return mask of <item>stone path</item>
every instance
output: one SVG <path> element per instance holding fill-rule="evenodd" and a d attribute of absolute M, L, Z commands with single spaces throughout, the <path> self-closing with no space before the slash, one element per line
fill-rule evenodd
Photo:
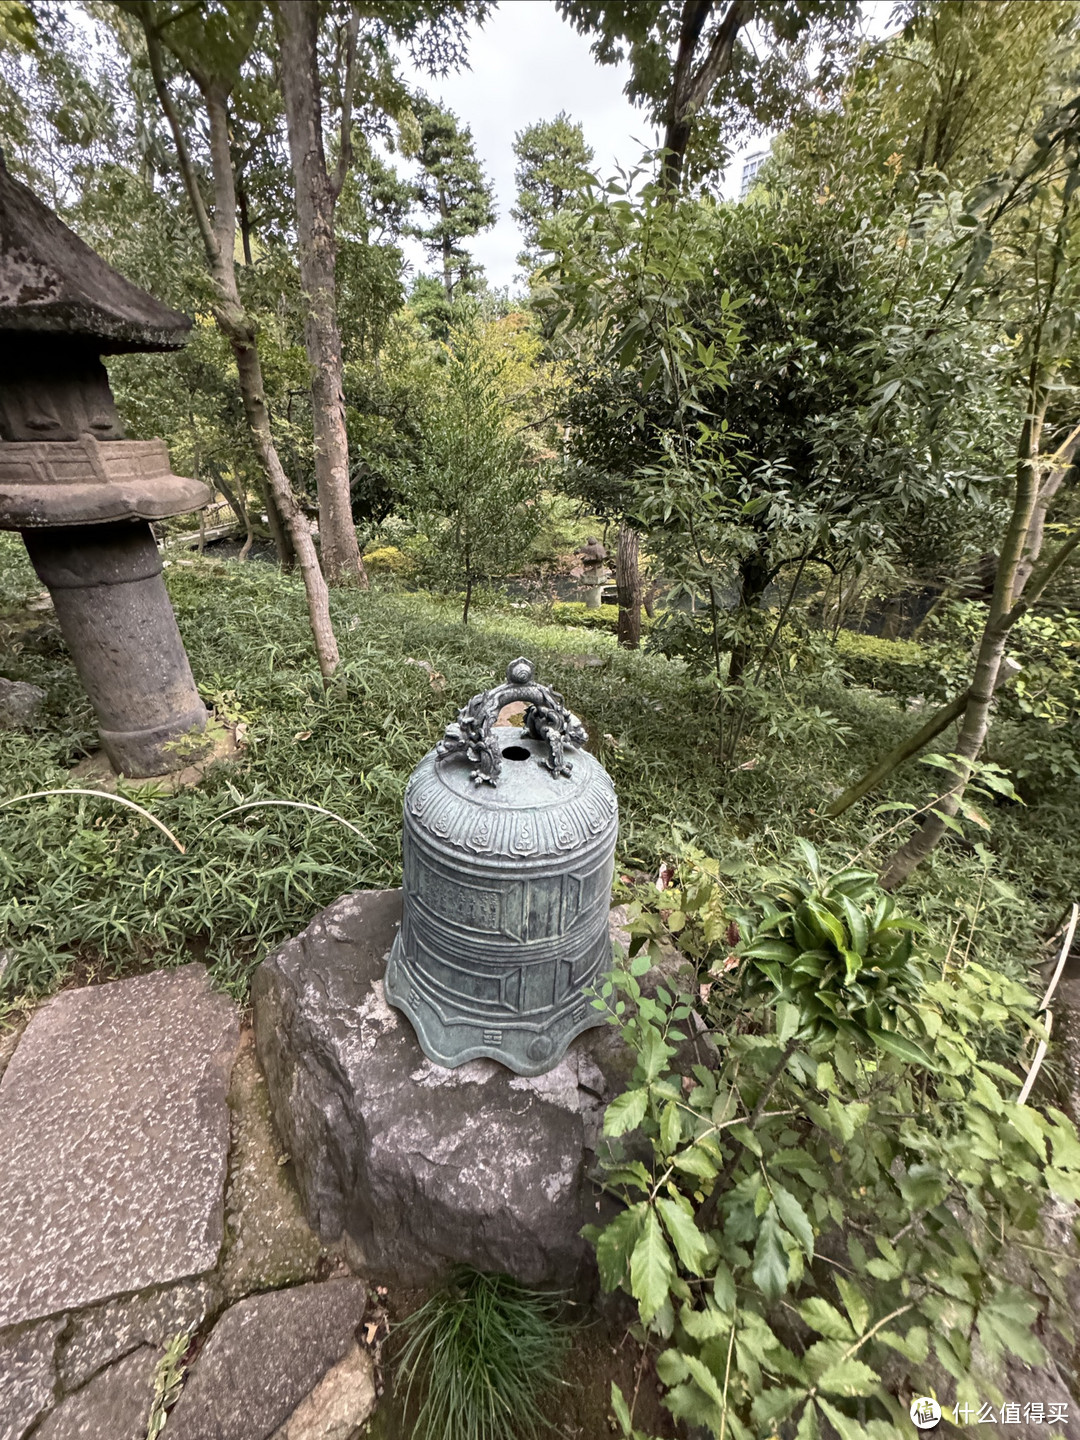
<path fill-rule="evenodd" d="M 0 1440 L 145 1440 L 165 1346 L 179 1336 L 191 1336 L 182 1392 L 166 1423 L 165 1440 L 347 1440 L 374 1406 L 374 1370 L 370 1354 L 355 1342 L 367 1294 L 309 1230 L 270 1123 L 267 1090 L 234 1004 L 211 989 L 203 966 L 188 967 L 65 992 L 40 1007 L 22 1033 L 0 1040 Z"/>
<path fill-rule="evenodd" d="M 226 1096 L 239 1027 L 232 1003 L 209 990 L 202 968 L 192 966 L 108 985 L 66 991 L 44 1006 L 31 1022 L 4 1074 L 0 1112 L 0 1216 L 0 1328 L 213 1269 L 223 1240 L 222 1195 L 228 1157 L 229 1121 Z"/>

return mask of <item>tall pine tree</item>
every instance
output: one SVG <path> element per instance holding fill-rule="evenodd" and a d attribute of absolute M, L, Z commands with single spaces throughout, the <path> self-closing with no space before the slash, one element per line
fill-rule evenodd
<path fill-rule="evenodd" d="M 513 147 L 518 163 L 515 173 L 517 204 L 510 212 L 523 232 L 525 247 L 519 255 L 519 263 L 528 268 L 535 266 L 539 258 L 539 228 L 542 220 L 562 210 L 589 183 L 594 151 L 585 141 L 582 124 L 572 121 L 564 110 L 551 121 L 539 121 L 516 134 Z"/>
<path fill-rule="evenodd" d="M 422 173 L 416 187 L 416 202 L 430 222 L 426 225 L 412 225 L 410 232 L 422 241 L 430 259 L 440 264 L 447 303 L 452 303 L 459 288 L 470 289 L 482 273 L 462 243 L 495 224 L 496 212 L 492 188 L 476 156 L 471 131 L 450 111 L 429 100 L 421 98 L 414 107 L 422 131 L 418 158 Z"/>

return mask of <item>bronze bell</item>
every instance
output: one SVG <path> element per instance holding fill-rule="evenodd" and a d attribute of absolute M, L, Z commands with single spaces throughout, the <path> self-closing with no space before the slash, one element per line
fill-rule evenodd
<path fill-rule="evenodd" d="M 448 1068 L 484 1055 L 523 1075 L 540 1075 L 556 1065 L 574 1036 L 604 1021 L 584 993 L 610 965 L 612 951 L 608 921 L 619 811 L 612 781 L 598 761 L 583 748 L 587 734 L 557 694 L 535 680 L 532 663 L 522 657 L 509 665 L 505 683 L 474 697 L 411 776 L 405 795 L 403 857 L 403 921 L 388 962 L 385 997 L 408 1016 L 427 1057 Z M 527 704 L 522 727 L 495 727 L 500 709 L 517 700 Z"/>

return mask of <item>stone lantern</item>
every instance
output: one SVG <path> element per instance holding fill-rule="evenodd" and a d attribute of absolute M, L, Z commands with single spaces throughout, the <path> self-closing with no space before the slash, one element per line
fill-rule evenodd
<path fill-rule="evenodd" d="M 601 606 L 603 591 L 610 578 L 610 574 L 606 567 L 607 553 L 606 547 L 594 536 L 588 536 L 586 545 L 577 552 L 582 558 L 582 574 L 585 593 L 585 605 L 587 609 L 597 609 Z"/>
<path fill-rule="evenodd" d="M 165 442 L 125 440 L 101 354 L 173 350 L 184 345 L 190 321 L 123 278 L 91 250 L 23 185 L 9 175 L 0 160 L 0 529 L 20 530 L 35 570 L 52 597 L 62 632 L 98 718 L 102 744 L 116 771 L 133 778 L 163 773 L 190 763 L 190 748 L 176 743 L 205 729 L 208 713 L 196 689 L 161 573 L 162 565 L 149 521 L 198 510 L 212 498 L 204 484 L 172 474 Z"/>
<path fill-rule="evenodd" d="M 573 1037 L 603 1020 L 584 992 L 611 963 L 609 912 L 618 816 L 614 786 L 601 764 L 583 749 L 587 734 L 556 693 L 535 680 L 533 664 L 521 657 L 508 667 L 505 683 L 474 697 L 412 774 L 406 791 L 403 851 L 403 919 L 389 959 L 385 982 L 385 998 L 407 1015 L 428 1058 L 448 1068 L 480 1056 L 496 1059 L 520 1075 L 539 1075 L 556 1066 Z M 523 727 L 495 726 L 501 707 L 524 700 Z"/>

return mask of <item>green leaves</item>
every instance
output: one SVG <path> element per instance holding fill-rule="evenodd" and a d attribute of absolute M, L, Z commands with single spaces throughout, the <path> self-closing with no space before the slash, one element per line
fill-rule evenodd
<path fill-rule="evenodd" d="M 791 870 L 778 873 L 768 888 L 755 897 L 761 918 L 736 951 L 749 963 L 741 973 L 747 999 L 771 995 L 775 998 L 777 1035 L 783 1041 L 796 1034 L 810 1046 L 827 1035 L 861 1034 L 906 1063 L 934 1067 L 929 1053 L 899 1027 L 910 1027 L 910 1014 L 924 976 L 911 957 L 914 922 L 897 913 L 890 897 L 880 894 L 873 874 L 850 867 L 828 877 L 814 848 L 802 841 L 803 855 L 811 870 L 808 878 Z"/>
<path fill-rule="evenodd" d="M 644 1201 L 623 1211 L 594 1237 L 599 1272 L 604 1291 L 611 1292 L 625 1285 L 629 1276 L 631 1259 L 642 1232 L 647 1207 Z"/>
<path fill-rule="evenodd" d="M 613 1137 L 621 1135 L 639 1126 L 644 1118 L 648 1104 L 649 1094 L 648 1089 L 644 1087 L 625 1092 L 619 1096 L 608 1106 L 604 1116 L 604 1134 Z"/>
<path fill-rule="evenodd" d="M 675 1274 L 674 1262 L 655 1210 L 649 1209 L 644 1221 L 641 1235 L 632 1252 L 630 1263 L 630 1280 L 631 1292 L 638 1303 L 641 1316 L 646 1323 L 654 1318 L 659 1310 L 668 1303 L 670 1286 Z"/>
<path fill-rule="evenodd" d="M 650 1025 L 645 1031 L 643 1038 L 638 1047 L 638 1061 L 646 1083 L 652 1082 L 659 1076 L 674 1048 L 665 1042 L 659 1030 Z"/>
<path fill-rule="evenodd" d="M 655 1203 L 666 1230 L 684 1267 L 696 1276 L 703 1274 L 704 1263 L 709 1253 L 709 1248 L 700 1230 L 696 1227 L 693 1210 L 685 1197 L 678 1195 L 674 1198 L 658 1197 Z"/>
<path fill-rule="evenodd" d="M 782 1240 L 783 1233 L 775 1204 L 770 1204 L 763 1219 L 755 1245 L 752 1279 L 767 1301 L 775 1301 L 786 1291 L 788 1282 L 788 1259 Z"/>
<path fill-rule="evenodd" d="M 772 1191 L 777 1212 L 790 1233 L 797 1239 L 808 1259 L 812 1259 L 814 1254 L 814 1230 L 799 1200 L 780 1184 L 773 1184 Z"/>
<path fill-rule="evenodd" d="M 1015 1104 L 1018 1077 L 988 1054 L 1001 1053 L 1001 1036 L 1033 1026 L 1033 999 L 1023 987 L 969 959 L 961 971 L 922 970 L 910 955 L 918 931 L 863 871 L 828 877 L 816 856 L 817 874 L 773 872 L 751 906 L 717 903 L 717 870 L 684 863 L 663 901 L 685 919 L 678 941 L 726 958 L 741 933 L 741 968 L 713 969 L 714 989 L 730 984 L 725 1007 L 699 1002 L 699 1012 L 712 1021 L 713 1062 L 675 1076 L 667 1037 L 694 999 L 660 990 L 643 1015 L 622 1022 L 639 1058 L 633 1085 L 608 1123 L 651 1148 L 651 1164 L 613 1155 L 603 1169 L 629 1201 L 626 1212 L 596 1240 L 602 1278 L 633 1293 L 644 1325 L 670 1342 L 659 1369 L 673 1414 L 744 1440 L 782 1428 L 806 1439 L 828 1428 L 847 1440 L 886 1440 L 895 1427 L 895 1404 L 880 1379 L 887 1364 L 914 1378 L 933 1347 L 941 1364 L 960 1380 L 970 1374 L 972 1334 L 991 1356 L 1011 1352 L 1033 1365 L 1043 1352 L 1031 1334 L 1036 1302 L 994 1276 L 995 1253 L 1032 1222 L 1046 1189 L 1080 1195 L 1080 1142 L 1064 1114 Z M 787 1347 L 777 1338 L 782 1310 L 795 1310 L 806 1330 Z M 821 1250 L 836 1260 L 836 1242 L 845 1232 L 849 1259 L 841 1265 L 811 1265 Z M 971 1227 L 966 1216 L 993 1215 L 994 1225 Z M 813 967 L 812 984 L 801 984 L 802 965 Z"/>
<path fill-rule="evenodd" d="M 851 1324 L 830 1304 L 821 1297 L 813 1297 L 799 1306 L 799 1313 L 804 1322 L 819 1334 L 829 1339 L 835 1339 L 849 1342 L 854 1339 L 854 1331 Z"/>
<path fill-rule="evenodd" d="M 1046 1361 L 1045 1350 L 1031 1331 L 1038 1314 L 1038 1307 L 1030 1297 L 1013 1285 L 1004 1285 L 980 1310 L 978 1321 L 979 1335 L 991 1361 L 999 1360 L 1004 1352 L 1011 1352 L 1030 1365 L 1043 1365 Z"/>

